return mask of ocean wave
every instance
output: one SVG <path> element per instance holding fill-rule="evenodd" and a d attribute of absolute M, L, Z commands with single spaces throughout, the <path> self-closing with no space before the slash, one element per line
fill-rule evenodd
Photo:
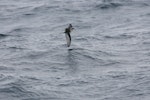
<path fill-rule="evenodd" d="M 0 66 L 0 71 L 14 71 L 16 69 L 10 68 L 12 67 Z"/>
<path fill-rule="evenodd" d="M 88 84 L 90 82 L 88 82 L 84 80 L 78 79 L 74 79 L 76 80 L 66 80 L 65 82 L 58 84 L 58 86 L 63 87 L 76 86 L 80 86 Z"/>
<path fill-rule="evenodd" d="M 116 80 L 127 79 L 130 77 L 133 77 L 127 72 L 119 72 L 111 71 L 107 73 L 110 74 L 106 76 L 109 78 L 111 78 Z"/>
<path fill-rule="evenodd" d="M 144 14 L 149 17 L 150 15 L 150 13 L 146 13 L 148 14 Z"/>
<path fill-rule="evenodd" d="M 100 8 L 101 9 L 112 9 L 124 6 L 129 6 L 127 7 L 132 6 L 130 7 L 134 6 L 145 7 L 150 6 L 149 3 L 149 2 L 144 1 L 146 2 L 141 1 L 143 2 L 139 1 L 125 0 L 117 0 L 119 1 L 113 0 L 107 0 L 105 1 L 104 1 L 94 7 L 98 9 Z"/>
<path fill-rule="evenodd" d="M 17 33 L 28 32 L 32 30 L 32 28 L 27 27 L 23 27 L 19 26 L 15 28 L 14 28 L 7 32 L 7 34 L 11 34 L 12 37 L 13 34 L 11 33 Z"/>
<path fill-rule="evenodd" d="M 27 98 L 31 97 L 36 96 L 38 95 L 36 94 L 35 93 L 30 91 L 26 89 L 25 84 L 25 82 L 21 81 L 18 80 L 18 81 L 8 83 L 8 84 L 3 85 L 3 87 L 0 87 L 0 93 L 7 94 L 11 95 L 13 97 L 24 98 L 29 97 Z"/>
<path fill-rule="evenodd" d="M 37 6 L 31 9 L 33 10 L 30 11 L 35 12 L 40 12 L 43 11 L 41 12 L 50 10 L 54 9 L 58 9 L 60 7 L 56 5 L 39 5 L 41 6 Z"/>
<path fill-rule="evenodd" d="M 106 9 L 115 8 L 122 6 L 122 4 L 120 3 L 101 3 L 103 4 L 96 5 L 96 8 Z"/>
<path fill-rule="evenodd" d="M 0 39 L 6 38 L 6 37 L 10 35 L 4 34 L 0 34 Z"/>
<path fill-rule="evenodd" d="M 109 39 L 130 39 L 135 37 L 137 37 L 133 35 L 121 34 L 122 35 L 112 36 L 104 36 L 104 38 Z"/>
<path fill-rule="evenodd" d="M 150 46 L 150 41 L 145 41 L 141 44 L 145 45 Z"/>
<path fill-rule="evenodd" d="M 1 84 L 6 82 L 6 84 L 8 80 L 9 81 L 15 79 L 11 76 L 5 75 L 4 74 L 0 74 L 0 83 L 1 81 L 0 85 L 3 85 Z M 4 69 L 5 71 L 8 70 L 8 68 L 4 67 L 0 69 L 1 70 L 3 71 Z M 9 70 L 13 71 L 12 70 L 12 69 L 9 69 Z"/>
<path fill-rule="evenodd" d="M 26 16 L 32 16 L 36 14 L 33 13 L 26 13 L 22 15 Z"/>
<path fill-rule="evenodd" d="M 6 49 L 13 50 L 25 50 L 26 48 L 15 46 L 11 46 L 13 47 L 9 47 Z"/>

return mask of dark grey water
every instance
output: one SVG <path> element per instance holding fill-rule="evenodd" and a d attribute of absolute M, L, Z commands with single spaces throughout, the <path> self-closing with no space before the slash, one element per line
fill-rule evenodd
<path fill-rule="evenodd" d="M 150 0 L 0 0 L 0 100 L 150 100 Z M 67 48 L 65 39 L 64 30 L 68 25 L 70 23 L 72 23 L 75 29 L 72 33 L 72 42 L 71 47 Z"/>

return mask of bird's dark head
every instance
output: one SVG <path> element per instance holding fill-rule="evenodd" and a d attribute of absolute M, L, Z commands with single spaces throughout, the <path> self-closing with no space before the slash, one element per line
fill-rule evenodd
<path fill-rule="evenodd" d="M 67 27 L 71 30 L 73 30 L 74 29 L 72 25 L 73 24 L 69 24 L 69 27 Z"/>
<path fill-rule="evenodd" d="M 66 28 L 64 33 L 69 33 L 74 29 L 72 25 L 73 24 L 69 24 L 68 28 Z"/>

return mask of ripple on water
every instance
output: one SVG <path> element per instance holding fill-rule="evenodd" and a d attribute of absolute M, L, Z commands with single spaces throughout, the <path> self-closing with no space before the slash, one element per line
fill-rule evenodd
<path fill-rule="evenodd" d="M 2 66 L 0 66 L 0 71 L 14 71 L 15 69 L 10 67 Z"/>
<path fill-rule="evenodd" d="M 104 38 L 109 39 L 129 39 L 137 37 L 134 35 L 120 34 L 122 35 L 112 36 L 104 36 Z"/>
<path fill-rule="evenodd" d="M 116 8 L 122 6 L 122 4 L 120 3 L 103 3 L 98 5 L 97 4 L 96 8 L 105 9 L 109 9 Z"/>
<path fill-rule="evenodd" d="M 10 35 L 4 34 L 0 34 L 0 39 L 2 39 L 8 37 Z"/>
<path fill-rule="evenodd" d="M 0 88 L 0 93 L 2 94 L 9 95 L 9 97 L 13 97 L 22 98 L 23 99 L 24 98 L 28 98 L 32 97 L 37 96 L 37 94 L 29 90 L 32 88 L 33 87 L 28 86 L 30 87 L 27 86 L 26 82 L 19 80 L 17 80 L 13 79 L 15 80 L 10 81 L 12 82 L 6 83 L 1 87 Z M 30 89 L 28 89 L 29 87 Z"/>

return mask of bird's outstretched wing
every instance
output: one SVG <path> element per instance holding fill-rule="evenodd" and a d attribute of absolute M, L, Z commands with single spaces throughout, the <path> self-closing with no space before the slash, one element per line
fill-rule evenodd
<path fill-rule="evenodd" d="M 67 44 L 68 48 L 70 46 L 71 42 L 71 38 L 70 34 L 65 33 Z"/>

